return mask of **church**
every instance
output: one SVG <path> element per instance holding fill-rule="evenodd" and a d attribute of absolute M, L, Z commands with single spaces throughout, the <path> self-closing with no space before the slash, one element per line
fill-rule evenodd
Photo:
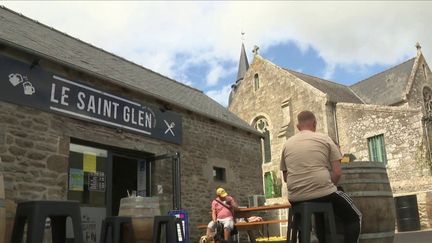
<path fill-rule="evenodd" d="M 432 73 L 421 50 L 421 46 L 417 43 L 416 47 L 417 51 L 414 57 L 398 65 L 349 86 L 344 85 L 278 66 L 260 55 L 255 47 L 252 63 L 248 62 L 244 46 L 242 44 L 237 79 L 232 86 L 229 102 L 229 110 L 237 115 L 263 134 L 262 145 L 262 163 L 264 191 L 268 201 L 277 202 L 286 199 L 287 193 L 279 169 L 281 149 L 286 139 L 297 133 L 296 124 L 296 115 L 303 110 L 310 110 L 316 115 L 318 122 L 317 131 L 328 134 L 340 148 L 344 157 L 342 162 L 365 161 L 378 161 L 386 165 L 393 196 L 416 195 L 420 214 L 422 228 L 432 227 L 431 217 L 432 184 L 431 141 L 432 95 Z"/>

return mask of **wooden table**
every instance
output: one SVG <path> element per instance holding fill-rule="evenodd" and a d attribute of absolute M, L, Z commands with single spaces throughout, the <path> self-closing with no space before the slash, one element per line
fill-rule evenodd
<path fill-rule="evenodd" d="M 256 243 L 256 238 L 254 233 L 260 226 L 264 226 L 268 227 L 269 224 L 285 223 L 289 221 L 286 219 L 281 220 L 277 219 L 273 220 L 266 220 L 254 222 L 237 222 L 235 225 L 238 231 L 247 231 L 249 238 L 251 243 Z M 235 212 L 236 218 L 246 218 L 251 216 L 251 213 L 255 212 L 273 210 L 290 208 L 292 206 L 289 204 L 276 204 L 274 205 L 267 205 L 256 207 L 242 208 L 238 208 Z M 203 229 L 207 228 L 207 225 L 198 225 L 198 228 Z"/>
<path fill-rule="evenodd" d="M 236 226 L 239 231 L 243 230 L 247 231 L 249 238 L 251 243 L 255 243 L 257 241 L 256 240 L 254 232 L 255 231 L 261 226 L 265 226 L 268 230 L 268 225 L 273 224 L 285 223 L 289 221 L 286 219 L 278 220 L 280 219 L 275 219 L 271 220 L 266 220 L 255 222 L 240 222 L 236 223 Z M 277 204 L 273 205 L 267 205 L 255 207 L 243 208 L 239 208 L 235 211 L 236 217 L 237 218 L 245 217 L 251 216 L 251 213 L 256 212 L 264 211 L 290 208 L 292 206 L 289 204 Z"/>

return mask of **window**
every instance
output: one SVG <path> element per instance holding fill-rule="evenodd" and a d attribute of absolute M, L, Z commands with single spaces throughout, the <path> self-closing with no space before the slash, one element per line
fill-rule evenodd
<path fill-rule="evenodd" d="M 429 87 L 425 86 L 423 89 L 423 94 L 424 106 L 427 119 L 432 117 L 432 91 Z"/>
<path fill-rule="evenodd" d="M 289 99 L 283 102 L 281 106 L 282 109 L 283 119 L 282 127 L 284 127 L 288 126 L 291 121 L 291 100 Z"/>
<path fill-rule="evenodd" d="M 223 182 L 227 181 L 226 180 L 226 172 L 225 168 L 215 167 L 213 167 L 213 175 L 214 181 Z"/>
<path fill-rule="evenodd" d="M 257 130 L 263 133 L 264 137 L 262 140 L 261 144 L 263 156 L 263 160 L 265 164 L 266 163 L 271 162 L 271 145 L 270 138 L 269 125 L 267 119 L 264 117 L 260 117 L 258 118 L 257 118 L 255 123 L 254 126 Z"/>
<path fill-rule="evenodd" d="M 425 80 L 427 80 L 427 70 L 425 64 L 422 64 L 423 72 Z"/>
<path fill-rule="evenodd" d="M 254 76 L 254 88 L 256 92 L 260 87 L 260 82 L 258 73 L 257 72 Z"/>
<path fill-rule="evenodd" d="M 265 194 L 266 198 L 272 198 L 273 196 L 273 180 L 271 172 L 266 172 L 264 175 L 264 182 L 265 186 L 264 191 L 265 189 Z"/>
<path fill-rule="evenodd" d="M 273 171 L 269 171 L 264 174 L 265 197 L 268 198 L 282 197 L 282 183 L 280 178 L 277 178 L 276 173 Z"/>
<path fill-rule="evenodd" d="M 384 135 L 382 134 L 380 135 L 379 135 L 368 138 L 368 139 L 369 159 L 372 161 L 376 161 L 380 162 L 387 163 L 386 151 L 385 150 Z"/>
<path fill-rule="evenodd" d="M 69 163 L 69 171 L 68 175 L 69 179 L 68 188 L 68 200 L 76 200 L 85 205 L 95 207 L 105 207 L 106 177 L 107 167 L 108 151 L 106 150 L 92 147 L 75 144 L 70 144 Z"/>

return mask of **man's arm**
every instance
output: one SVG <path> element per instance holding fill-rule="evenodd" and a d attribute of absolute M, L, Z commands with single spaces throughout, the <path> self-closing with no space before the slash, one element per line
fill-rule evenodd
<path fill-rule="evenodd" d="M 213 201 L 212 204 L 212 218 L 213 222 L 216 222 L 217 220 L 216 208 L 214 204 L 215 204 L 215 201 Z"/>
<path fill-rule="evenodd" d="M 235 210 L 239 209 L 238 208 L 238 204 L 234 198 L 232 197 L 231 203 L 231 207 Z"/>
<path fill-rule="evenodd" d="M 217 218 L 216 211 L 213 207 L 212 210 L 212 221 L 215 222 L 217 221 Z"/>
<path fill-rule="evenodd" d="M 342 174 L 341 166 L 340 164 L 341 160 L 336 160 L 331 162 L 332 168 L 331 173 L 330 171 L 331 176 L 331 180 L 333 183 L 333 184 L 337 185 L 340 178 Z"/>

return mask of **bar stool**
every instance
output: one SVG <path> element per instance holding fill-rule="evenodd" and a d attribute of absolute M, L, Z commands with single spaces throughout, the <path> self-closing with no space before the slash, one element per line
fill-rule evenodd
<path fill-rule="evenodd" d="M 166 237 L 166 242 L 169 243 L 175 243 L 180 241 L 184 241 L 184 234 L 183 225 L 182 221 L 174 216 L 155 216 L 154 218 L 153 235 L 153 243 L 160 243 L 161 241 L 161 236 L 162 226 L 165 225 Z"/>
<path fill-rule="evenodd" d="M 69 217 L 72 219 L 74 238 L 75 243 L 84 243 L 81 222 L 81 215 L 78 201 L 27 201 L 25 202 L 18 203 L 12 235 L 11 242 L 17 243 L 21 243 L 23 239 L 24 227 L 27 220 L 28 225 L 27 230 L 27 243 L 38 243 L 43 242 L 46 218 L 51 218 L 52 236 L 53 243 L 64 243 L 66 240 L 66 218 Z"/>
<path fill-rule="evenodd" d="M 297 235 L 300 230 L 300 243 L 310 243 L 311 220 L 311 216 L 316 213 L 323 213 L 325 218 L 325 225 L 329 226 L 330 232 L 330 239 L 326 242 L 337 242 L 335 220 L 332 204 L 331 203 L 311 202 L 303 202 L 305 203 L 300 203 L 292 207 L 289 211 L 288 222 L 287 243 L 297 243 Z"/>
<path fill-rule="evenodd" d="M 131 217 L 127 217 L 111 216 L 113 217 L 108 217 L 103 220 L 102 225 L 101 232 L 100 243 L 118 243 L 122 242 L 122 236 L 124 236 L 123 227 L 124 225 L 127 229 L 128 235 L 128 239 L 125 239 L 125 242 L 130 243 L 134 243 L 135 241 L 134 234 Z"/>

